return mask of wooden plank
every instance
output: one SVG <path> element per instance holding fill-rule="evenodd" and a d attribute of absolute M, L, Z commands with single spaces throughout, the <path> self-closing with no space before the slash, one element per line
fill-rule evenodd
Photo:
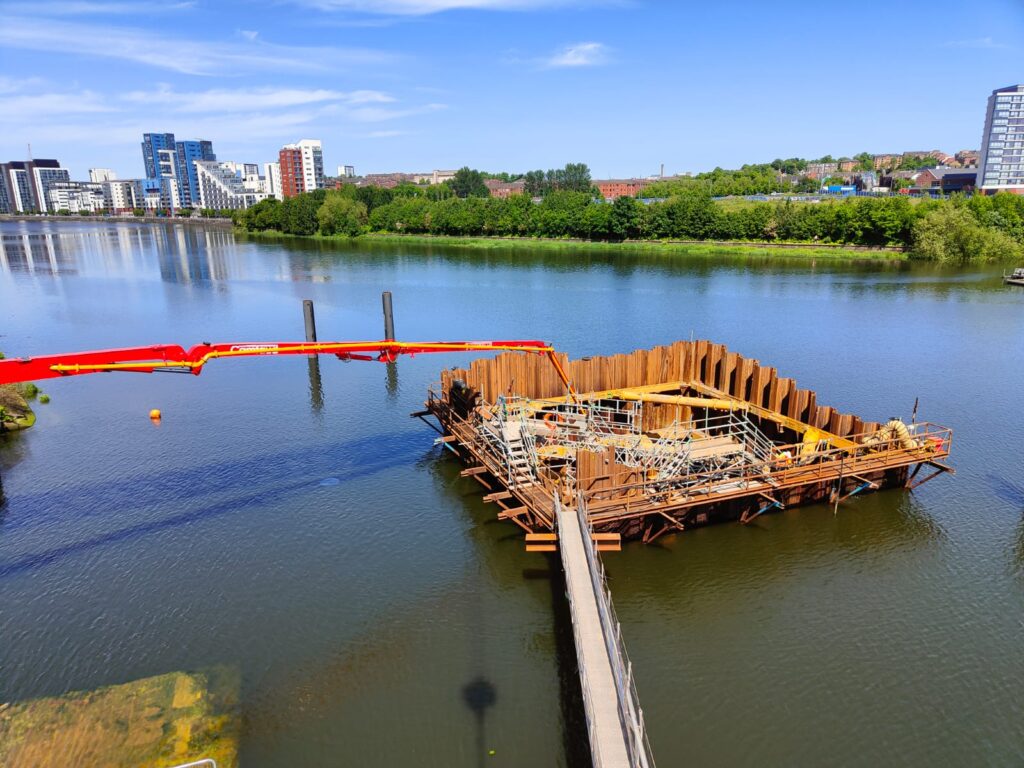
<path fill-rule="evenodd" d="M 483 497 L 483 501 L 487 503 L 491 503 L 507 499 L 512 498 L 513 494 L 507 490 L 504 490 L 488 494 Z"/>
<path fill-rule="evenodd" d="M 542 532 L 538 533 L 528 533 L 524 536 L 526 541 L 532 543 L 552 542 L 556 542 L 558 538 L 557 533 L 549 533 Z"/>
<path fill-rule="evenodd" d="M 521 506 L 519 507 L 502 509 L 498 513 L 498 519 L 508 519 L 520 516 L 528 511 L 528 506 Z"/>
<path fill-rule="evenodd" d="M 554 552 L 558 551 L 557 545 L 551 544 L 527 544 L 525 548 L 525 552 Z"/>
<path fill-rule="evenodd" d="M 470 467 L 460 471 L 460 477 L 470 477 L 488 472 L 489 470 L 486 466 L 480 465 L 481 466 Z"/>

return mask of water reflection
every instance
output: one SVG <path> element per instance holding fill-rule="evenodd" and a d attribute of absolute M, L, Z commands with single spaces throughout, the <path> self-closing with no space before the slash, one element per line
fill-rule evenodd
<path fill-rule="evenodd" d="M 854 297 L 868 293 L 910 295 L 924 292 L 941 298 L 1003 290 L 1000 266 L 977 266 L 966 270 L 931 264 L 881 259 L 838 259 L 730 252 L 727 248 L 686 252 L 660 252 L 643 248 L 596 249 L 568 244 L 560 248 L 497 247 L 478 249 L 448 244 L 308 240 L 300 238 L 249 238 L 222 227 L 181 223 L 157 225 L 118 220 L 100 225 L 72 221 L 0 223 L 0 273 L 60 276 L 87 274 L 156 275 L 166 283 L 203 284 L 255 279 L 292 282 L 329 282 L 340 270 L 408 262 L 426 266 L 437 262 L 483 270 L 505 269 L 536 270 L 554 274 L 607 269 L 622 290 L 630 290 L 629 279 L 642 272 L 696 278 L 691 287 L 697 294 L 707 291 L 721 274 L 764 279 L 765 274 L 786 276 L 820 291 Z M 254 250 L 269 258 L 252 259 Z"/>
<path fill-rule="evenodd" d="M 324 406 L 324 394 L 320 368 L 319 355 L 310 355 L 307 361 L 308 368 L 309 394 L 311 411 L 317 415 L 321 414 Z"/>

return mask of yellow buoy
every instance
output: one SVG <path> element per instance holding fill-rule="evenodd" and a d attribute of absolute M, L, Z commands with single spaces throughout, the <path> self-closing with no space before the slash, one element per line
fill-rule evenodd
<path fill-rule="evenodd" d="M 150 410 L 149 415 L 150 419 L 155 420 L 161 420 L 161 411 L 155 408 Z"/>

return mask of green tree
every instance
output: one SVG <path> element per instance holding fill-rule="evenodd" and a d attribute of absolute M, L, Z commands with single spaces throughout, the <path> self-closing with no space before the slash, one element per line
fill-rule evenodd
<path fill-rule="evenodd" d="M 964 264 L 975 260 L 986 261 L 1020 257 L 1023 249 L 1020 244 L 1001 231 L 981 225 L 965 206 L 947 203 L 929 212 L 913 227 L 912 257 L 954 264 Z"/>
<path fill-rule="evenodd" d="M 629 239 L 638 237 L 640 233 L 642 203 L 632 197 L 620 196 L 612 203 L 609 226 L 609 233 L 612 238 L 619 240 Z"/>
<path fill-rule="evenodd" d="M 452 179 L 446 183 L 458 198 L 479 197 L 489 197 L 490 193 L 484 181 L 483 174 L 479 171 L 471 169 L 467 165 L 457 171 Z"/>
<path fill-rule="evenodd" d="M 525 186 L 524 189 L 525 194 L 534 197 L 539 197 L 544 195 L 547 190 L 545 175 L 542 170 L 534 170 L 526 173 L 524 177 Z"/>
<path fill-rule="evenodd" d="M 325 235 L 339 234 L 351 237 L 359 235 L 368 218 L 366 205 L 339 192 L 328 192 L 322 204 L 316 213 L 321 233 Z"/>
<path fill-rule="evenodd" d="M 856 155 L 852 158 L 857 161 L 856 170 L 869 171 L 874 169 L 874 159 L 873 155 L 867 152 L 862 152 Z"/>
<path fill-rule="evenodd" d="M 286 198 L 281 204 L 281 223 L 282 231 L 288 234 L 301 235 L 312 235 L 319 229 L 319 223 L 317 213 L 324 199 L 326 193 L 323 189 L 312 192 L 299 194 L 295 196 Z"/>
<path fill-rule="evenodd" d="M 579 192 L 585 192 L 589 193 L 591 188 L 591 174 L 588 165 L 584 163 L 569 163 L 560 171 L 560 180 L 558 188 L 566 191 Z"/>

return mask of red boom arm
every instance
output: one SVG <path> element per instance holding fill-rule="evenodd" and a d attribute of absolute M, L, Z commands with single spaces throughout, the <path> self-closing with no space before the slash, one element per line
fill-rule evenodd
<path fill-rule="evenodd" d="M 417 342 L 412 343 L 385 340 L 362 342 L 287 342 L 199 344 L 187 350 L 177 345 L 157 345 L 0 360 L 0 385 L 98 372 L 125 371 L 149 373 L 159 370 L 189 372 L 198 375 L 206 363 L 214 358 L 243 356 L 332 354 L 341 359 L 374 360 L 392 363 L 399 355 L 408 354 L 478 351 L 519 351 L 546 354 L 571 393 L 572 388 L 553 348 L 545 342 L 534 340 L 498 341 Z"/>

